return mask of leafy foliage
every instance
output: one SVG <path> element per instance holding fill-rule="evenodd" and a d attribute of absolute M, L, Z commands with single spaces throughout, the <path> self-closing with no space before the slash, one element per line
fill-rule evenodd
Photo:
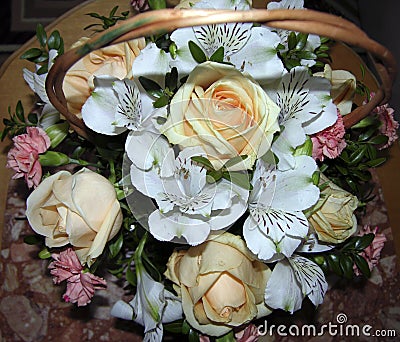
<path fill-rule="evenodd" d="M 352 279 L 354 275 L 354 270 L 353 265 L 355 265 L 365 277 L 370 277 L 370 270 L 367 261 L 359 254 L 371 244 L 375 236 L 373 233 L 362 236 L 355 236 L 348 239 L 343 243 L 332 250 L 323 254 L 316 255 L 311 259 L 315 262 L 326 272 L 332 272 L 341 277 L 348 279 Z"/>
<path fill-rule="evenodd" d="M 40 45 L 40 48 L 32 48 L 23 53 L 20 57 L 21 59 L 25 59 L 36 64 L 40 66 L 36 73 L 39 75 L 44 74 L 48 72 L 49 52 L 51 50 L 56 50 L 59 56 L 64 53 L 64 43 L 62 39 L 58 30 L 53 31 L 48 37 L 42 25 L 38 24 L 36 28 L 36 37 Z"/>
<path fill-rule="evenodd" d="M 101 21 L 101 25 L 100 23 L 94 23 L 84 27 L 84 31 L 90 28 L 95 32 L 101 32 L 115 25 L 118 21 L 122 21 L 127 19 L 129 14 L 129 11 L 127 11 L 121 12 L 121 15 L 116 15 L 119 6 L 114 6 L 116 7 L 113 7 L 108 16 L 101 15 L 97 13 L 91 12 L 93 13 L 87 13 L 86 15 L 99 20 Z"/>
<path fill-rule="evenodd" d="M 36 126 L 37 120 L 38 120 L 36 114 L 31 113 L 26 118 L 23 106 L 21 102 L 22 101 L 18 101 L 14 114 L 11 113 L 11 107 L 8 107 L 9 118 L 4 118 L 3 120 L 4 128 L 2 132 L 0 132 L 0 140 L 3 141 L 8 134 L 12 137 L 24 133 L 26 129 L 26 127 L 31 126 Z"/>

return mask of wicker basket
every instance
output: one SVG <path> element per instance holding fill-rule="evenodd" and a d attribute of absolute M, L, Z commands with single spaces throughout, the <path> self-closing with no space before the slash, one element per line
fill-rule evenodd
<path fill-rule="evenodd" d="M 202 10 L 192 9 L 188 10 L 166 9 L 156 11 L 151 11 L 139 14 L 95 36 L 82 46 L 68 51 L 58 58 L 48 74 L 46 81 L 46 91 L 51 102 L 65 117 L 77 133 L 90 140 L 92 134 L 81 119 L 68 111 L 67 104 L 62 86 L 64 77 L 70 67 L 85 55 L 102 47 L 141 37 L 170 32 L 178 28 L 230 22 L 249 22 L 260 23 L 270 27 L 320 35 L 366 50 L 370 55 L 379 77 L 380 86 L 372 100 L 366 104 L 358 107 L 343 118 L 347 129 L 369 114 L 377 105 L 387 103 L 391 95 L 391 91 L 397 70 L 396 60 L 389 50 L 369 37 L 358 27 L 352 23 L 337 16 L 312 10 L 301 9 L 287 10 L 277 10 L 255 9 L 245 11 L 223 10 Z"/>

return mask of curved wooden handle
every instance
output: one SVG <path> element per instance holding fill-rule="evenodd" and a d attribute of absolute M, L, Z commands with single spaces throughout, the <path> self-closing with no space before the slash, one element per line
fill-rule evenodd
<path fill-rule="evenodd" d="M 151 11 L 139 14 L 95 36 L 82 46 L 75 48 L 58 57 L 47 76 L 46 83 L 46 91 L 51 102 L 66 118 L 77 133 L 88 139 L 92 138 L 91 133 L 81 119 L 68 111 L 67 104 L 62 87 L 63 80 L 69 68 L 77 61 L 90 52 L 106 46 L 141 37 L 170 32 L 178 28 L 230 22 L 257 22 L 270 27 L 320 35 L 355 46 L 365 49 L 373 56 L 375 65 L 381 81 L 381 86 L 374 97 L 367 105 L 361 106 L 343 118 L 347 129 L 369 114 L 376 105 L 386 103 L 390 99 L 391 91 L 397 70 L 397 65 L 394 56 L 387 48 L 368 37 L 365 32 L 351 22 L 337 16 L 312 10 L 301 9 L 289 10 L 277 10 L 255 9 L 246 11 L 224 10 L 205 10 L 191 9 L 187 10 L 169 9 Z"/>

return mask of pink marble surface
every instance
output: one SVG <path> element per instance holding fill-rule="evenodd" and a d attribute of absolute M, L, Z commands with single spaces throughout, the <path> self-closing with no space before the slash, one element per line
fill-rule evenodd
<path fill-rule="evenodd" d="M 98 291 L 91 304 L 87 307 L 79 308 L 63 302 L 61 298 L 64 288 L 53 284 L 47 269 L 48 261 L 37 258 L 37 247 L 24 244 L 23 237 L 32 233 L 25 218 L 25 199 L 27 195 L 26 186 L 20 181 L 12 181 L 9 188 L 2 248 L 0 255 L 0 342 L 32 341 L 142 341 L 142 329 L 133 323 L 114 319 L 109 316 L 110 309 L 114 302 L 124 296 L 124 291 L 115 279 L 109 279 L 108 291 Z M 301 337 L 272 335 L 263 337 L 259 340 L 272 341 L 365 341 L 397 341 L 400 334 L 400 293 L 399 284 L 400 276 L 396 269 L 396 258 L 393 245 L 392 233 L 388 222 L 386 210 L 380 188 L 378 188 L 376 200 L 368 204 L 366 214 L 360 218 L 360 224 L 378 225 L 389 239 L 383 251 L 380 265 L 374 270 L 370 279 L 350 284 L 344 286 L 334 278 L 330 279 L 331 288 L 327 293 L 324 303 L 316 310 L 309 303 L 305 302 L 302 310 L 293 315 L 277 312 L 267 318 L 267 326 L 282 324 L 291 325 L 313 324 L 317 327 L 330 322 L 337 325 L 337 315 L 346 314 L 348 324 L 363 326 L 367 324 L 372 326 L 372 333 L 379 329 L 395 331 L 398 338 L 386 338 L 359 336 L 331 336 L 327 334 L 321 337 L 305 336 Z M 175 335 L 164 340 L 182 340 Z M 263 319 L 259 324 L 265 324 Z"/>

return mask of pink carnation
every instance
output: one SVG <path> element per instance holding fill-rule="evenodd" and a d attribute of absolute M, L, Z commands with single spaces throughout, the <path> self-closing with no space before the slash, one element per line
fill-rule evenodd
<path fill-rule="evenodd" d="M 148 0 L 131 0 L 131 5 L 133 9 L 137 12 L 144 12 L 150 9 L 148 2 Z"/>
<path fill-rule="evenodd" d="M 374 111 L 378 116 L 381 122 L 380 131 L 383 134 L 388 137 L 388 142 L 383 146 L 380 149 L 386 148 L 390 146 L 398 139 L 397 130 L 399 128 L 399 124 L 394 118 L 394 109 L 389 107 L 388 108 L 388 104 L 384 104 L 386 105 L 376 107 Z"/>
<path fill-rule="evenodd" d="M 338 118 L 336 122 L 331 126 L 311 136 L 313 147 L 312 155 L 315 160 L 323 161 L 325 157 L 332 159 L 337 158 L 346 146 L 346 142 L 344 138 L 345 133 L 345 129 L 342 117 L 338 110 Z"/>
<path fill-rule="evenodd" d="M 39 154 L 46 152 L 51 143 L 49 138 L 43 129 L 36 127 L 27 127 L 27 133 L 16 136 L 13 139 L 14 145 L 7 154 L 7 164 L 6 166 L 12 169 L 16 172 L 12 178 L 15 179 L 25 177 L 25 180 L 29 188 L 33 187 L 37 187 L 41 180 L 42 174 L 42 169 L 39 160 Z"/>
<path fill-rule="evenodd" d="M 384 248 L 384 244 L 387 240 L 383 233 L 378 233 L 378 227 L 376 227 L 372 230 L 369 225 L 365 225 L 361 230 L 357 236 L 362 236 L 366 234 L 373 233 L 375 236 L 372 242 L 360 255 L 366 260 L 371 271 L 379 262 L 381 250 Z M 354 269 L 356 276 L 361 274 L 357 267 L 354 264 Z"/>
<path fill-rule="evenodd" d="M 240 331 L 235 334 L 235 338 L 237 342 L 257 342 L 260 336 L 257 328 L 254 324 L 249 324 L 247 327 Z"/>
<path fill-rule="evenodd" d="M 66 292 L 63 296 L 63 298 L 66 302 L 77 303 L 78 306 L 84 306 L 91 302 L 91 298 L 93 297 L 95 290 L 106 288 L 106 281 L 88 272 L 84 272 L 82 267 L 76 254 L 71 247 L 57 254 L 53 254 L 52 257 L 54 260 L 49 266 L 50 272 L 53 277 L 54 284 L 58 284 L 63 281 L 67 281 L 67 287 Z"/>

